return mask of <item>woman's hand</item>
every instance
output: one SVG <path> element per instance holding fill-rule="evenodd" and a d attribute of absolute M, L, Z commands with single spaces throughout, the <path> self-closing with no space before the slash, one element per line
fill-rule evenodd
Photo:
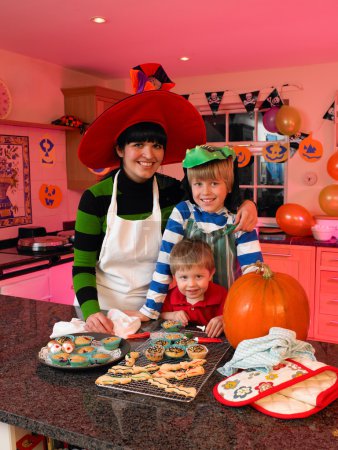
<path fill-rule="evenodd" d="M 245 231 L 249 232 L 253 230 L 257 223 L 257 210 L 254 202 L 250 200 L 245 200 L 241 205 L 238 210 L 236 217 L 235 223 L 237 226 L 233 232 L 241 231 Z"/>
<path fill-rule="evenodd" d="M 223 317 L 221 316 L 217 316 L 210 320 L 206 327 L 205 331 L 210 338 L 218 337 L 223 331 Z"/>
<path fill-rule="evenodd" d="M 165 320 L 171 320 L 181 322 L 184 328 L 187 324 L 188 325 L 189 320 L 189 316 L 188 315 L 185 311 L 181 310 L 179 311 L 169 312 L 165 312 L 161 314 L 161 318 L 162 318 Z"/>
<path fill-rule="evenodd" d="M 85 328 L 87 331 L 92 332 L 104 333 L 112 335 L 114 334 L 114 326 L 112 321 L 108 318 L 101 312 L 99 312 L 91 315 L 87 318 Z"/>

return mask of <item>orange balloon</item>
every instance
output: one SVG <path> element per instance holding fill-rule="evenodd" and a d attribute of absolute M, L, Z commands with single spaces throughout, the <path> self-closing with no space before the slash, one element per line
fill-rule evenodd
<path fill-rule="evenodd" d="M 279 110 L 276 115 L 276 126 L 278 130 L 281 134 L 290 136 L 298 132 L 300 128 L 301 124 L 301 118 L 299 112 L 293 107 L 287 105 L 283 105 Z"/>
<path fill-rule="evenodd" d="M 311 214 L 307 210 L 307 209 L 300 205 L 292 203 L 286 203 L 278 208 L 276 215 L 276 221 L 279 227 L 286 233 L 290 235 L 297 236 L 305 236 L 312 235 L 311 227 L 315 225 L 315 221 Z"/>
<path fill-rule="evenodd" d="M 332 216 L 338 216 L 338 185 L 336 184 L 331 184 L 333 185 L 329 185 L 322 189 L 319 195 L 319 203 L 321 208 L 327 215 Z"/>
<path fill-rule="evenodd" d="M 328 173 L 333 179 L 338 180 L 338 151 L 337 151 L 328 159 L 327 166 L 327 171 Z"/>

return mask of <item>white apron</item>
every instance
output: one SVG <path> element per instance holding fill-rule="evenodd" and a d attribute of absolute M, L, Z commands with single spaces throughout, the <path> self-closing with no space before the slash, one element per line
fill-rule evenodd
<path fill-rule="evenodd" d="M 99 303 L 101 309 L 108 310 L 112 308 L 117 308 L 123 310 L 137 310 L 144 304 L 148 288 L 152 278 L 158 256 L 162 238 L 161 231 L 161 212 L 159 202 L 159 192 L 155 176 L 153 182 L 153 207 L 152 214 L 144 220 L 127 220 L 120 218 L 117 214 L 117 188 L 118 172 L 115 176 L 114 180 L 112 198 L 107 215 L 107 228 L 96 269 L 96 275 Z"/>

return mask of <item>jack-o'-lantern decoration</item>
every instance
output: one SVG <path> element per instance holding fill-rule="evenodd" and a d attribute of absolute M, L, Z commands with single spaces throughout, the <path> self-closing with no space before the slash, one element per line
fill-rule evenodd
<path fill-rule="evenodd" d="M 59 206 L 62 200 L 62 192 L 60 188 L 58 186 L 54 185 L 42 184 L 39 190 L 39 197 L 41 204 L 47 208 L 51 209 L 56 208 Z"/>
<path fill-rule="evenodd" d="M 288 158 L 288 148 L 287 146 L 277 142 L 272 143 L 268 144 L 264 147 L 263 148 L 262 153 L 264 158 L 267 162 L 278 163 L 286 161 Z"/>
<path fill-rule="evenodd" d="M 234 149 L 235 153 L 236 151 L 236 155 L 238 166 L 239 168 L 247 166 L 250 162 L 252 157 L 250 150 L 245 146 L 235 146 Z"/>
<path fill-rule="evenodd" d="M 39 143 L 40 148 L 41 160 L 42 164 L 47 165 L 45 166 L 50 166 L 54 165 L 54 158 L 55 160 L 54 153 L 54 144 L 48 137 L 44 137 Z"/>
<path fill-rule="evenodd" d="M 316 140 L 312 138 L 312 134 L 310 134 L 307 138 L 303 139 L 299 145 L 298 152 L 299 156 L 304 160 L 312 163 L 317 161 L 322 157 L 323 151 L 323 147 L 320 141 Z"/>

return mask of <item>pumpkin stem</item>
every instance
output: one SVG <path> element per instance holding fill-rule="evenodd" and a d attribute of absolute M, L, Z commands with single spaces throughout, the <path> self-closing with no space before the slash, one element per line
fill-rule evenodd
<path fill-rule="evenodd" d="M 262 273 L 262 277 L 265 279 L 267 279 L 272 278 L 273 274 L 273 273 L 269 266 L 266 264 L 260 261 L 256 261 L 256 263 L 251 263 L 253 264 L 248 265 L 248 267 L 253 266 L 257 267 L 256 268 L 256 273 Z"/>

